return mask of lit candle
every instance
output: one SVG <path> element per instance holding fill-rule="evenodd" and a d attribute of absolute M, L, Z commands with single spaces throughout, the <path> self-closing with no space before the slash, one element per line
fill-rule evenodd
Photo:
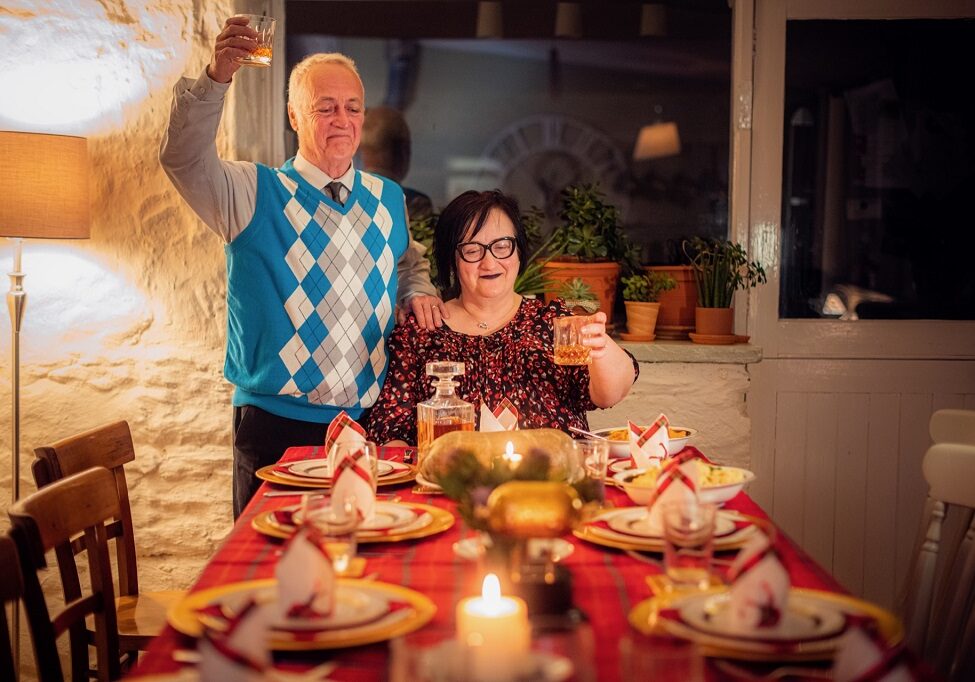
<path fill-rule="evenodd" d="M 519 453 L 515 453 L 513 443 L 512 441 L 507 441 L 505 452 L 502 457 L 511 469 L 519 465 L 523 456 Z"/>
<path fill-rule="evenodd" d="M 499 682 L 517 678 L 524 670 L 530 646 L 530 632 L 525 601 L 516 597 L 503 597 L 500 593 L 500 584 L 496 574 L 488 574 L 483 580 L 481 597 L 472 597 L 461 600 L 456 609 L 457 638 L 460 645 L 467 648 L 469 655 L 466 660 L 471 678 L 480 682 Z"/>

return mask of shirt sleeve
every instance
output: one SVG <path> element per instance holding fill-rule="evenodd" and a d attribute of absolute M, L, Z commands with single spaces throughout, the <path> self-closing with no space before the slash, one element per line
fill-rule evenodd
<path fill-rule="evenodd" d="M 408 237 L 408 246 L 398 263 L 398 279 L 397 304 L 405 305 L 410 298 L 419 295 L 439 296 L 439 293 L 432 283 L 430 277 L 430 264 L 425 255 L 427 249 L 413 238 L 409 226 L 409 221 L 404 198 L 404 208 Z"/>
<path fill-rule="evenodd" d="M 161 143 L 160 160 L 163 168 L 179 193 L 208 227 L 229 243 L 249 224 L 255 212 L 257 179 L 256 166 L 251 162 L 222 160 L 218 157 L 215 140 L 229 84 L 221 84 L 210 79 L 205 71 L 195 81 L 184 77 L 175 85 L 170 121 Z"/>
<path fill-rule="evenodd" d="M 425 387 L 424 377 L 420 373 L 426 367 L 419 357 L 419 349 L 424 346 L 428 337 L 418 326 L 414 317 L 410 316 L 406 323 L 395 327 L 388 344 L 390 359 L 385 381 L 378 399 L 370 411 L 366 426 L 372 440 L 379 444 L 399 439 L 410 444 L 417 444 L 416 404 L 429 397 L 429 389 Z"/>

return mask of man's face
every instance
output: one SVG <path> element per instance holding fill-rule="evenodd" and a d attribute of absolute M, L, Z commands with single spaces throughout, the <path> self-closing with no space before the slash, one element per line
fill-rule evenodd
<path fill-rule="evenodd" d="M 303 84 L 303 92 L 289 104 L 289 118 L 298 135 L 299 151 L 310 161 L 335 178 L 346 171 L 359 145 L 364 115 L 364 94 L 360 82 L 350 70 L 339 64 L 320 64 L 312 67 Z"/>

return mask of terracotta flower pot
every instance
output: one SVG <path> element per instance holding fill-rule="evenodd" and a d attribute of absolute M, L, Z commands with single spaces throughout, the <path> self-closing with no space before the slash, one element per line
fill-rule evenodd
<path fill-rule="evenodd" d="M 624 301 L 627 320 L 627 332 L 623 340 L 641 341 L 639 340 L 649 341 L 653 340 L 661 304 L 657 302 L 646 302 Z"/>
<path fill-rule="evenodd" d="M 613 311 L 620 268 L 619 263 L 609 262 L 586 263 L 575 261 L 553 261 L 546 263 L 543 267 L 544 274 L 553 284 L 552 291 L 545 293 L 545 303 L 549 302 L 558 297 L 558 290 L 562 283 L 571 281 L 578 277 L 587 283 L 599 300 L 600 305 L 599 309 L 607 315 L 607 323 L 612 323 Z"/>
<path fill-rule="evenodd" d="M 671 339 L 688 339 L 688 333 L 695 329 L 695 309 L 697 305 L 697 286 L 692 267 L 688 265 L 669 265 L 667 266 L 645 266 L 646 273 L 656 272 L 671 275 L 677 282 L 676 288 L 662 293 L 657 297 L 661 307 L 657 322 L 657 337 Z"/>
<path fill-rule="evenodd" d="M 695 310 L 695 331 L 697 335 L 714 336 L 728 336 L 733 334 L 734 316 L 734 309 L 730 307 L 726 308 L 709 308 L 697 307 Z"/>

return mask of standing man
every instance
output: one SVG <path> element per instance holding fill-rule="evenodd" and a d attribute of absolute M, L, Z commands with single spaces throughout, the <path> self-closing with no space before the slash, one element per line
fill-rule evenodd
<path fill-rule="evenodd" d="M 196 81 L 184 78 L 176 85 L 169 127 L 162 143 L 160 162 L 179 192 L 205 223 L 225 240 L 228 278 L 228 330 L 224 374 L 234 386 L 234 518 L 238 517 L 258 487 L 256 469 L 276 462 L 288 446 L 322 444 L 327 424 L 343 410 L 357 420 L 375 402 L 387 369 L 386 341 L 394 323 L 394 311 L 404 317 L 407 304 L 423 326 L 433 329 L 448 315 L 429 279 L 429 265 L 409 232 L 402 188 L 392 182 L 354 169 L 351 161 L 359 145 L 364 109 L 364 88 L 353 61 L 341 54 L 315 54 L 296 65 L 289 76 L 288 116 L 298 138 L 298 154 L 276 170 L 259 163 L 223 161 L 217 157 L 215 141 L 225 95 L 240 64 L 236 60 L 254 50 L 256 34 L 242 17 L 231 17 L 217 37 L 210 64 Z"/>

